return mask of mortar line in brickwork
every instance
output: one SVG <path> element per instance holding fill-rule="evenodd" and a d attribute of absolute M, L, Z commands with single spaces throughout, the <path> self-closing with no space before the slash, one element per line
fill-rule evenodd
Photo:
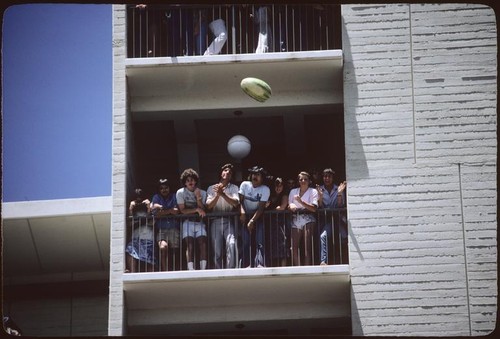
<path fill-rule="evenodd" d="M 466 233 L 465 229 L 464 210 L 462 184 L 461 165 L 462 164 L 458 163 L 458 169 L 459 189 L 460 197 L 461 219 L 463 238 L 464 259 L 465 267 L 465 284 L 467 297 L 467 301 L 468 317 L 469 321 L 468 323 L 469 331 L 469 335 L 472 335 L 471 326 L 471 321 L 470 298 L 469 291 L 468 268 L 467 254 L 466 241 Z"/>
<path fill-rule="evenodd" d="M 413 50 L 412 27 L 412 17 L 411 15 L 412 5 L 408 3 L 409 23 L 409 27 L 410 49 L 410 63 L 411 87 L 412 106 L 413 128 L 413 143 L 414 161 L 414 165 L 417 161 L 416 152 L 416 128 L 415 105 L 414 85 L 413 66 Z"/>

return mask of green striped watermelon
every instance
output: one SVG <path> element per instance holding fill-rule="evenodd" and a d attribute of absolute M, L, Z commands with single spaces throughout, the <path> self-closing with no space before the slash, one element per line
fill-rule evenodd
<path fill-rule="evenodd" d="M 263 102 L 270 98 L 272 93 L 269 85 L 264 81 L 260 79 L 251 77 L 247 77 L 242 80 L 240 85 L 243 91 L 248 95 L 259 102 Z"/>

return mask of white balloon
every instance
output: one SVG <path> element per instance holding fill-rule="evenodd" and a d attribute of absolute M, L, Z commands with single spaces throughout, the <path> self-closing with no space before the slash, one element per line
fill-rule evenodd
<path fill-rule="evenodd" d="M 236 135 L 229 139 L 229 140 L 227 144 L 227 149 L 230 155 L 234 158 L 239 160 L 244 158 L 245 157 L 250 153 L 251 147 L 251 143 L 249 139 L 242 135 Z"/>

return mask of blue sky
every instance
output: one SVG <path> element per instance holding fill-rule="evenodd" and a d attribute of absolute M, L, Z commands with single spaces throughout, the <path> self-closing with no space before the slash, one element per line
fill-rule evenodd
<path fill-rule="evenodd" d="M 25 4 L 6 8 L 3 19 L 2 43 L 2 198 L 4 202 L 107 196 L 111 195 L 112 88 L 112 10 L 110 5 L 48 4 Z"/>

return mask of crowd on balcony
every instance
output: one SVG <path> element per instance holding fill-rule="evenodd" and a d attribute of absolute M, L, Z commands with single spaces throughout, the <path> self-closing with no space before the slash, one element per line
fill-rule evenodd
<path fill-rule="evenodd" d="M 180 176 L 181 188 L 174 192 L 171 183 L 166 179 L 158 180 L 158 191 L 151 200 L 144 197 L 141 188 L 135 189 L 135 197 L 129 204 L 130 222 L 130 239 L 126 247 L 126 272 L 180 270 L 184 267 L 190 270 L 211 268 L 215 269 L 309 265 L 327 265 L 332 260 L 335 244 L 339 247 L 340 263 L 347 263 L 346 181 L 337 184 L 333 183 L 334 170 L 327 168 L 314 176 L 302 170 L 295 179 L 285 180 L 281 177 L 271 177 L 264 168 L 257 166 L 250 168 L 248 178 L 238 186 L 232 183 L 234 165 L 226 164 L 221 167 L 219 181 L 208 187 L 206 191 L 197 186 L 200 180 L 198 173 L 192 168 L 185 169 Z"/>

